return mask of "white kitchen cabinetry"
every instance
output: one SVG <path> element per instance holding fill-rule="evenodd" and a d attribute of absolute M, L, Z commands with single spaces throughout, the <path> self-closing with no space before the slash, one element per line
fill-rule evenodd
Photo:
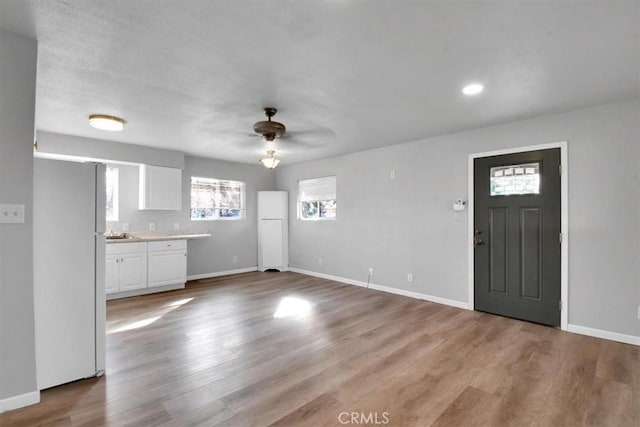
<path fill-rule="evenodd" d="M 105 289 L 107 294 L 142 289 L 147 287 L 147 242 L 137 242 L 133 243 L 109 244 L 106 249 L 106 272 Z"/>
<path fill-rule="evenodd" d="M 181 210 L 182 192 L 182 169 L 146 165 L 141 165 L 139 172 L 139 210 Z"/>
<path fill-rule="evenodd" d="M 148 247 L 148 287 L 156 287 L 177 284 L 184 284 L 186 281 L 186 261 L 187 253 L 186 240 L 169 241 L 149 242 Z"/>
<path fill-rule="evenodd" d="M 258 194 L 258 265 L 260 272 L 269 269 L 274 269 L 282 271 L 287 269 L 288 265 L 288 193 L 285 191 L 260 191 Z"/>

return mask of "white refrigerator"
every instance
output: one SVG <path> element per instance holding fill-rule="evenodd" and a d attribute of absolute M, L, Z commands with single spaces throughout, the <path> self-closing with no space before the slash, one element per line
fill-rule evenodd
<path fill-rule="evenodd" d="M 105 368 L 105 317 L 106 309 L 104 285 L 105 273 L 105 205 L 106 201 L 105 174 L 105 164 L 83 163 L 36 158 L 34 162 L 34 302 L 36 349 L 37 387 L 41 390 L 80 379 L 101 375 Z"/>
<path fill-rule="evenodd" d="M 288 193 L 285 191 L 258 191 L 258 271 L 272 270 L 285 271 L 288 267 Z"/>

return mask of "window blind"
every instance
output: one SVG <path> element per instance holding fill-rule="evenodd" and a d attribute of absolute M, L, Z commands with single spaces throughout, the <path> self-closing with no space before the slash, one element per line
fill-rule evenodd
<path fill-rule="evenodd" d="M 302 202 L 307 201 L 330 200 L 336 200 L 336 176 L 330 176 L 326 177 L 302 180 L 298 181 L 298 201 Z"/>

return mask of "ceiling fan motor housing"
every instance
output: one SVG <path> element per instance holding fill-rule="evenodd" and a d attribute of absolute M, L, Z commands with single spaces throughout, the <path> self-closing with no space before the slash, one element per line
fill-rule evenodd
<path fill-rule="evenodd" d="M 277 113 L 277 109 L 273 108 L 265 108 L 264 110 L 268 120 L 256 122 L 253 126 L 254 131 L 258 134 L 262 135 L 266 141 L 272 141 L 276 138 L 280 138 L 286 131 L 286 127 L 281 123 L 271 120 L 272 117 Z"/>

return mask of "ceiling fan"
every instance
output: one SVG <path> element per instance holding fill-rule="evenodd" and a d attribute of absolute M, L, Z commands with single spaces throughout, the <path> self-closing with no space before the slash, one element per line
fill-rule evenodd
<path fill-rule="evenodd" d="M 250 136 L 261 137 L 266 143 L 272 143 L 277 139 L 288 140 L 299 146 L 316 147 L 324 144 L 323 141 L 334 139 L 336 135 L 334 131 L 326 127 L 318 126 L 310 129 L 289 131 L 283 123 L 272 120 L 278 111 L 275 107 L 267 107 L 263 109 L 268 120 L 259 121 L 253 124 L 254 133 L 249 134 Z"/>
<path fill-rule="evenodd" d="M 253 128 L 255 133 L 262 136 L 265 141 L 269 142 L 273 142 L 276 138 L 280 138 L 285 134 L 286 130 L 285 125 L 279 122 L 272 120 L 272 117 L 277 113 L 277 109 L 272 107 L 268 107 L 263 109 L 268 120 L 254 123 Z"/>

